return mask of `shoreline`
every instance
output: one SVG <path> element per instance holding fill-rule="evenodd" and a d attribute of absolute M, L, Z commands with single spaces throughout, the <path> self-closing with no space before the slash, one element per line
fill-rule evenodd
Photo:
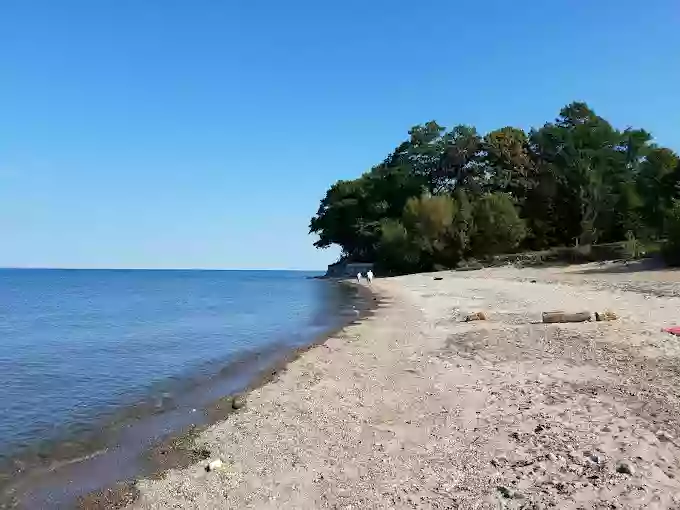
<path fill-rule="evenodd" d="M 615 504 L 621 508 L 672 508 L 680 502 L 680 419 L 679 374 L 680 343 L 659 329 L 680 305 L 680 299 L 621 289 L 616 283 L 591 285 L 584 267 L 575 267 L 581 283 L 564 269 L 538 270 L 492 269 L 461 273 L 422 274 L 376 280 L 373 285 L 389 306 L 379 308 L 370 318 L 350 326 L 294 361 L 275 381 L 251 392 L 247 408 L 205 430 L 195 441 L 225 464 L 215 472 L 206 472 L 207 460 L 167 472 L 163 480 L 139 479 L 133 510 L 147 510 L 171 507 L 204 510 L 219 508 L 458 508 L 500 507 L 516 509 L 552 507 L 570 509 Z M 547 309 L 615 310 L 617 321 L 568 324 L 542 324 L 538 318 Z M 465 315 L 483 309 L 488 320 L 463 322 Z"/>
<path fill-rule="evenodd" d="M 192 441 L 201 431 L 225 419 L 232 413 L 231 402 L 234 397 L 244 395 L 276 378 L 289 363 L 349 325 L 373 313 L 378 304 L 370 290 L 358 288 L 350 282 L 332 282 L 350 287 L 355 295 L 349 298 L 354 308 L 359 310 L 357 317 L 339 310 L 337 318 L 340 324 L 314 337 L 311 343 L 288 349 L 272 348 L 270 352 L 262 351 L 244 354 L 220 369 L 218 373 L 204 382 L 185 381 L 192 391 L 215 393 L 219 396 L 198 407 L 197 412 L 189 419 L 187 424 L 142 448 L 141 454 L 123 461 L 134 464 L 123 479 L 112 486 L 86 491 L 77 496 L 63 496 L 58 498 L 60 508 L 121 508 L 122 502 L 131 503 L 130 494 L 136 494 L 135 480 L 144 477 L 160 477 L 166 470 L 176 468 L 197 460 Z M 115 463 L 120 460 L 115 453 L 119 447 L 114 444 L 107 444 L 104 437 L 107 433 L 96 432 L 83 438 L 68 435 L 66 440 L 56 440 L 54 450 L 46 460 L 35 454 L 23 462 L 34 459 L 25 472 L 14 473 L 0 488 L 0 508 L 35 508 L 36 504 L 45 504 L 45 498 L 52 498 L 49 493 L 78 480 L 78 471 L 86 473 L 87 465 L 97 470 L 107 456 Z M 175 407 L 149 413 L 150 405 L 146 400 L 117 412 L 115 419 L 104 419 L 104 426 L 114 434 L 119 433 L 131 425 L 175 412 Z M 260 366 L 256 369 L 245 368 L 253 373 L 237 391 L 220 392 L 219 385 L 223 373 L 254 362 Z M 214 379 L 218 390 L 206 388 Z M 82 442 L 74 446 L 77 438 Z M 73 446 L 78 454 L 73 454 Z M 188 395 L 182 395 L 185 401 Z"/>

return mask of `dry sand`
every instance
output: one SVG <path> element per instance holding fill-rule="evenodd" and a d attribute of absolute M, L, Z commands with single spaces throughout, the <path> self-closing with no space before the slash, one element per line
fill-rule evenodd
<path fill-rule="evenodd" d="M 136 509 L 299 508 L 680 508 L 680 397 L 680 340 L 660 331 L 665 326 L 680 324 L 680 273 L 665 271 L 628 272 L 630 268 L 591 265 L 559 269 L 492 269 L 479 271 L 438 273 L 441 282 L 426 274 L 378 280 L 373 285 L 386 300 L 373 317 L 353 326 L 300 357 L 275 381 L 249 394 L 247 407 L 206 431 L 200 439 L 226 466 L 214 472 L 206 472 L 204 463 L 170 473 L 161 481 L 139 481 L 140 496 Z M 542 311 L 553 309 L 602 311 L 609 308 L 619 315 L 619 321 L 546 325 L 538 323 Z M 488 321 L 459 322 L 466 313 L 485 311 Z"/>

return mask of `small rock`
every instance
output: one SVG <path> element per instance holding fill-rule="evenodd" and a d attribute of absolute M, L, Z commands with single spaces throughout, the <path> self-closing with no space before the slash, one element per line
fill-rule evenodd
<path fill-rule="evenodd" d="M 611 428 L 608 426 L 604 426 L 602 429 L 603 432 L 611 432 Z"/>
<path fill-rule="evenodd" d="M 499 467 L 499 466 L 507 463 L 507 459 L 503 456 L 499 456 L 491 460 L 491 465 L 495 467 Z"/>
<path fill-rule="evenodd" d="M 221 459 L 217 459 L 208 463 L 206 467 L 206 471 L 210 472 L 218 470 L 223 467 L 223 463 Z"/>
<path fill-rule="evenodd" d="M 523 499 L 525 496 L 517 490 L 514 490 L 504 486 L 498 486 L 497 489 L 500 494 L 503 498 L 510 499 Z"/>
<path fill-rule="evenodd" d="M 617 320 L 618 318 L 617 314 L 609 310 L 607 310 L 603 312 L 596 312 L 595 315 L 596 321 L 610 321 Z"/>
<path fill-rule="evenodd" d="M 668 432 L 661 430 L 657 433 L 657 438 L 662 442 L 670 442 L 674 439 L 673 438 Z"/>
<path fill-rule="evenodd" d="M 617 464 L 616 471 L 623 474 L 633 475 L 635 471 L 633 465 L 627 462 L 623 461 L 622 461 Z"/>
<path fill-rule="evenodd" d="M 583 468 L 581 465 L 577 464 L 570 464 L 567 466 L 567 470 L 574 473 L 582 473 L 583 469 Z"/>
<path fill-rule="evenodd" d="M 555 462 L 559 459 L 558 458 L 554 453 L 550 452 L 547 455 L 547 457 L 550 461 Z"/>
<path fill-rule="evenodd" d="M 512 490 L 507 488 L 503 486 L 498 486 L 497 489 L 501 496 L 508 499 L 512 498 L 513 492 L 512 494 Z"/>
<path fill-rule="evenodd" d="M 236 410 L 239 409 L 243 408 L 246 404 L 246 399 L 244 396 L 240 395 L 234 397 L 232 403 L 232 408 Z"/>
<path fill-rule="evenodd" d="M 602 457 L 596 454 L 591 454 L 589 457 L 589 461 L 590 459 L 593 463 L 598 464 L 602 462 Z"/>

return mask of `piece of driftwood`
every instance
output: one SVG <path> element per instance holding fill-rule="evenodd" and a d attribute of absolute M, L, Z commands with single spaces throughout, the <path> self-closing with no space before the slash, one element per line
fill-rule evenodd
<path fill-rule="evenodd" d="M 465 322 L 475 321 L 480 320 L 486 320 L 486 315 L 482 312 L 474 312 L 476 313 L 469 314 L 465 316 L 464 321 Z"/>
<path fill-rule="evenodd" d="M 595 313 L 595 317 L 596 321 L 608 321 L 617 320 L 618 318 L 617 314 L 611 311 L 607 310 L 603 312 L 597 312 Z"/>
<path fill-rule="evenodd" d="M 580 322 L 591 321 L 591 313 L 587 311 L 572 313 L 561 311 L 552 311 L 548 312 L 543 312 L 542 317 L 543 323 L 561 323 Z"/>

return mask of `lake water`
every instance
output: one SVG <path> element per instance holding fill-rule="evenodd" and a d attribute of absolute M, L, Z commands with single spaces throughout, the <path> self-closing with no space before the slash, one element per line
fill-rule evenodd
<path fill-rule="evenodd" d="M 88 430 L 107 416 L 143 400 L 162 409 L 170 401 L 181 401 L 180 394 L 223 371 L 240 358 L 237 382 L 232 381 L 229 390 L 245 385 L 256 371 L 247 369 L 249 356 L 288 350 L 308 344 L 321 334 L 347 321 L 353 307 L 345 285 L 309 278 L 316 273 L 276 271 L 26 270 L 0 270 L 0 457 L 6 458 L 40 443 Z"/>

